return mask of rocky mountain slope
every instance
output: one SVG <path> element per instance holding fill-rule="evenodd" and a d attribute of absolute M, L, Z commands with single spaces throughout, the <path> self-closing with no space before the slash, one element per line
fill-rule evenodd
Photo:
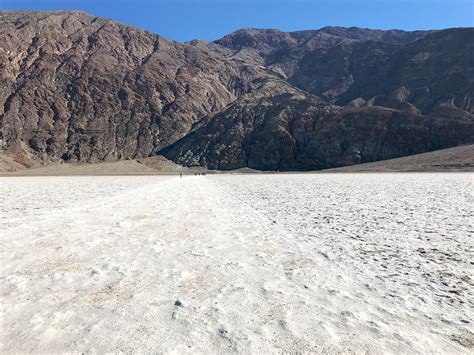
<path fill-rule="evenodd" d="M 266 170 L 308 170 L 328 168 L 394 158 L 448 147 L 461 143 L 472 142 L 474 129 L 472 117 L 464 118 L 445 118 L 380 107 L 343 108 L 331 106 L 323 106 L 304 97 L 291 97 L 284 95 L 276 97 L 256 100 L 252 98 L 238 102 L 216 116 L 206 125 L 196 130 L 164 151 L 165 156 L 181 164 L 206 166 L 212 169 L 232 169 L 243 167 Z"/>
<path fill-rule="evenodd" d="M 216 113 L 243 94 L 255 90 L 264 80 L 281 80 L 258 67 L 238 66 L 221 59 L 215 54 L 193 46 L 170 41 L 153 34 L 79 12 L 32 13 L 28 12 L 1 12 L 0 16 L 1 84 L 0 100 L 2 104 L 1 120 L 3 137 L 8 146 L 20 145 L 37 153 L 67 160 L 114 160 L 151 155 L 186 135 L 193 125 L 204 117 Z M 289 86 L 284 81 L 278 87 Z"/>
<path fill-rule="evenodd" d="M 244 29 L 211 43 L 199 40 L 186 43 L 174 42 L 148 32 L 76 11 L 60 12 L 39 12 L 1 11 L 0 18 L 0 121 L 3 155 L 25 167 L 61 160 L 72 162 L 95 162 L 147 157 L 162 154 L 178 163 L 189 166 L 199 165 L 215 169 L 231 169 L 245 167 L 268 170 L 304 170 L 328 168 L 397 157 L 474 142 L 474 124 L 472 100 L 474 93 L 474 29 L 455 29 L 433 32 L 384 31 L 336 27 L 289 33 L 273 30 Z"/>
<path fill-rule="evenodd" d="M 356 28 L 326 27 L 319 30 L 300 31 L 288 33 L 276 30 L 243 29 L 230 34 L 219 40 L 215 43 L 237 51 L 246 51 L 251 53 L 267 66 L 280 73 L 292 83 L 297 86 L 316 95 L 322 95 L 329 99 L 333 99 L 343 90 L 352 84 L 354 80 L 354 71 L 358 72 L 360 66 L 377 61 L 396 50 L 400 45 L 409 43 L 425 37 L 431 31 L 420 31 L 408 32 L 396 30 L 385 31 Z M 360 61 L 362 55 L 367 63 Z"/>

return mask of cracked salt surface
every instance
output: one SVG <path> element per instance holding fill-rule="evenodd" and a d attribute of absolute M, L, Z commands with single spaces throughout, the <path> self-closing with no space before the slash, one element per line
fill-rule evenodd
<path fill-rule="evenodd" d="M 126 352 L 191 353 L 228 352 L 251 353 L 271 352 L 472 353 L 474 345 L 474 309 L 473 174 L 304 174 L 298 175 L 228 175 L 178 178 L 153 176 L 129 177 L 46 177 L 0 178 L 2 202 L 0 206 L 1 308 L 1 348 L 2 353 L 35 352 Z"/>

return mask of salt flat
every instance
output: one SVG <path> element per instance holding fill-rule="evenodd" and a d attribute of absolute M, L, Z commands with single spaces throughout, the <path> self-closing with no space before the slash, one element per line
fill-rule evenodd
<path fill-rule="evenodd" d="M 168 177 L 163 176 L 91 177 L 16 177 L 0 178 L 2 202 L 0 206 L 1 308 L 1 351 L 5 353 L 98 352 L 211 353 L 315 352 L 320 353 L 472 353 L 474 345 L 474 282 L 473 173 L 442 174 L 363 174 L 235 175 Z"/>

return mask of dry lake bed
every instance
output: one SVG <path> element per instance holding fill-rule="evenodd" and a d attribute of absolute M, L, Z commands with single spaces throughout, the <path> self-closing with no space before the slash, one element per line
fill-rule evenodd
<path fill-rule="evenodd" d="M 469 173 L 376 174 L 315 174 L 172 176 L 48 177 L 0 177 L 0 232 L 1 353 L 114 352 L 193 353 L 267 353 L 296 352 L 335 353 L 467 353 L 474 352 L 474 245 L 473 208 L 474 175 Z"/>

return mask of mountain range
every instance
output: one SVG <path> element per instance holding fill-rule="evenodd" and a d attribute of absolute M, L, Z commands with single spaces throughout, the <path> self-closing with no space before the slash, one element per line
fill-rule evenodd
<path fill-rule="evenodd" d="M 262 170 L 315 170 L 395 158 L 474 142 L 474 28 L 460 28 L 432 31 L 373 30 L 357 28 L 325 27 L 318 30 L 287 32 L 271 29 L 241 29 L 213 42 L 197 40 L 185 43 L 175 42 L 149 32 L 77 11 L 38 12 L 26 11 L 0 11 L 0 125 L 2 154 L 27 167 L 58 162 L 95 162 L 142 158 L 160 155 L 186 166 L 202 166 L 212 169 L 227 170 L 247 167 Z"/>

